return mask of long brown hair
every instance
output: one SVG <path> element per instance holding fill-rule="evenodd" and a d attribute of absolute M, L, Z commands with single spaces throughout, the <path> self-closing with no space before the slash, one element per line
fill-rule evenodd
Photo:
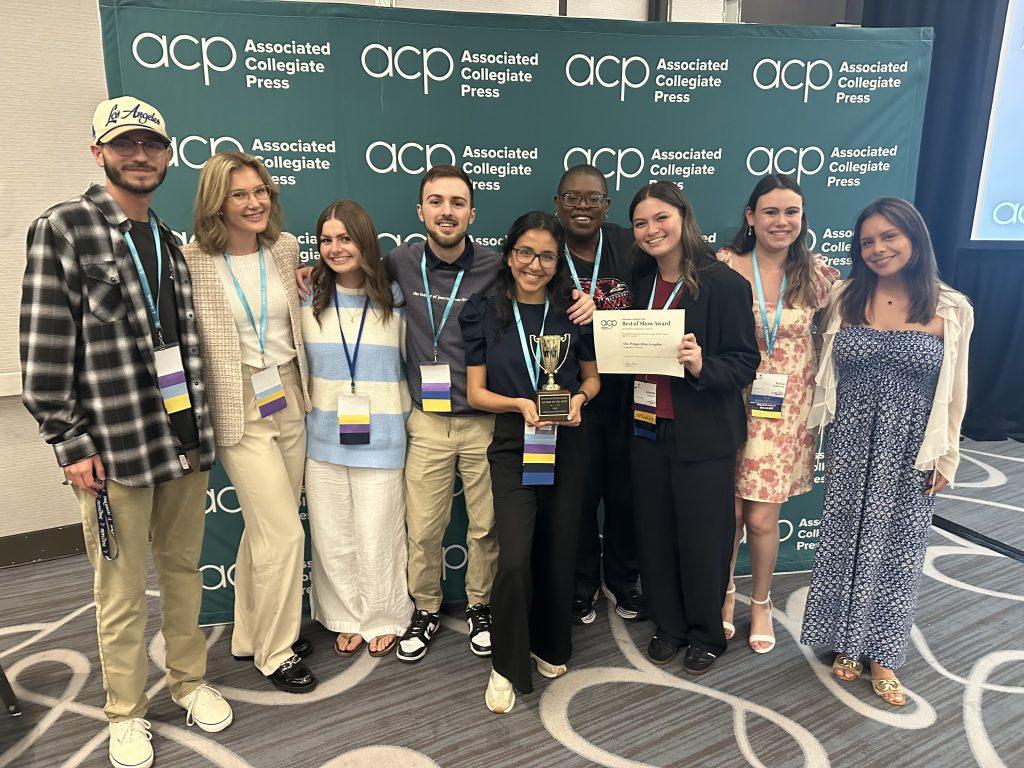
<path fill-rule="evenodd" d="M 337 200 L 328 205 L 319 216 L 316 226 L 318 249 L 325 223 L 333 219 L 341 222 L 361 252 L 361 268 L 365 276 L 365 290 L 376 310 L 385 324 L 391 319 L 394 309 L 394 298 L 380 249 L 377 233 L 369 215 L 361 205 L 351 200 Z M 322 257 L 312 269 L 312 306 L 314 316 L 322 328 L 322 314 L 332 302 L 336 286 L 335 273 L 326 265 Z"/>
<path fill-rule="evenodd" d="M 225 204 L 230 188 L 231 173 L 249 167 L 253 169 L 270 191 L 271 204 L 266 229 L 258 235 L 259 240 L 269 246 L 276 242 L 282 232 L 283 216 L 279 198 L 279 188 L 260 159 L 244 153 L 225 150 L 214 155 L 205 162 L 199 176 L 193 211 L 193 228 L 196 241 L 205 254 L 219 254 L 226 249 L 228 242 L 227 228 L 220 214 Z"/>
<path fill-rule="evenodd" d="M 751 193 L 745 209 L 754 214 L 759 198 L 766 194 L 777 189 L 785 189 L 795 192 L 801 199 L 802 208 L 800 233 L 790 246 L 783 266 L 787 284 L 786 290 L 781 298 L 784 304 L 793 307 L 801 306 L 813 309 L 818 301 L 813 276 L 813 256 L 806 244 L 808 229 L 806 210 L 803 206 L 804 196 L 798 184 L 791 176 L 784 174 L 768 174 L 760 179 Z M 756 246 L 756 235 L 746 221 L 745 212 L 741 217 L 741 224 L 728 249 L 737 254 L 750 253 Z"/>
<path fill-rule="evenodd" d="M 930 236 L 922 216 L 912 204 L 900 198 L 884 197 L 875 200 L 861 211 L 856 220 L 851 241 L 852 268 L 840 301 L 840 309 L 843 321 L 849 325 L 866 325 L 866 307 L 874 292 L 879 278 L 866 264 L 862 256 L 860 237 L 862 225 L 871 216 L 880 215 L 890 222 L 911 241 L 912 255 L 901 272 L 910 297 L 910 306 L 907 317 L 910 323 L 926 324 L 935 316 L 941 284 Z"/>
<path fill-rule="evenodd" d="M 671 182 L 659 181 L 642 187 L 635 195 L 629 207 L 629 218 L 631 223 L 635 209 L 639 203 L 648 198 L 655 198 L 678 209 L 682 218 L 681 233 L 681 252 L 680 267 L 683 290 L 695 299 L 699 293 L 699 271 L 714 261 L 711 249 L 704 239 L 690 204 L 682 190 Z M 642 274 L 657 268 L 655 260 L 645 252 L 638 241 L 636 245 L 633 261 L 638 273 Z"/>

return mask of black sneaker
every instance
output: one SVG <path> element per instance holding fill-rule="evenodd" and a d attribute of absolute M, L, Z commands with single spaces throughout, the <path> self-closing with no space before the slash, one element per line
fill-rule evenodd
<path fill-rule="evenodd" d="M 660 666 L 666 664 L 674 658 L 680 650 L 680 646 L 674 645 L 655 634 L 650 641 L 647 650 L 647 655 L 652 662 Z"/>
<path fill-rule="evenodd" d="M 573 611 L 574 623 L 579 624 L 590 624 L 594 622 L 596 618 L 596 612 L 594 608 L 594 599 L 593 595 L 575 595 L 573 605 Z"/>
<path fill-rule="evenodd" d="M 293 693 L 310 693 L 317 687 L 317 681 L 313 674 L 305 665 L 299 656 L 293 655 L 280 665 L 268 678 L 275 687 L 283 691 Z"/>
<path fill-rule="evenodd" d="M 684 654 L 683 667 L 686 672 L 693 675 L 701 675 L 708 671 L 717 659 L 716 655 L 708 651 L 691 645 Z"/>
<path fill-rule="evenodd" d="M 469 642 L 472 653 L 480 657 L 491 657 L 491 616 L 489 606 L 481 604 L 475 604 L 468 607 L 466 612 L 469 631 Z"/>
<path fill-rule="evenodd" d="M 417 662 L 426 655 L 429 643 L 439 629 L 440 622 L 438 613 L 431 613 L 424 610 L 415 610 L 410 625 L 399 641 L 396 656 L 401 662 L 412 663 Z"/>
<path fill-rule="evenodd" d="M 643 594 L 638 589 L 631 589 L 627 595 L 623 596 L 615 596 L 615 610 L 618 615 L 625 620 L 630 621 L 637 621 L 647 619 L 647 612 L 645 607 Z"/>

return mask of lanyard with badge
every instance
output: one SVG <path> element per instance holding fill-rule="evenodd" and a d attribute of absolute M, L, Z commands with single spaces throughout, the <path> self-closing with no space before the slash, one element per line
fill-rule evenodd
<path fill-rule="evenodd" d="M 762 282 L 755 249 L 752 252 L 752 267 L 768 360 L 768 371 L 758 371 L 751 387 L 749 402 L 751 415 L 760 418 L 780 419 L 788 380 L 788 374 L 771 372 L 772 359 L 779 333 L 781 318 L 784 310 L 783 297 L 787 284 L 787 280 L 784 272 L 781 282 L 773 322 L 770 328 Z"/>
<path fill-rule="evenodd" d="M 95 499 L 95 505 L 97 516 L 99 545 L 104 559 L 109 561 L 117 558 L 118 550 L 113 517 L 109 499 L 108 488 L 104 481 Z"/>
<path fill-rule="evenodd" d="M 427 412 L 450 413 L 452 409 L 451 404 L 451 381 L 450 368 L 447 363 L 438 363 L 437 359 L 440 336 L 449 317 L 465 273 L 464 269 L 459 269 L 451 292 L 447 300 L 439 325 L 435 325 L 432 298 L 427 275 L 427 261 L 425 251 L 421 259 L 421 271 L 430 324 L 433 335 L 433 354 L 432 363 L 420 363 L 421 383 L 421 399 L 423 410 Z"/>
<path fill-rule="evenodd" d="M 603 245 L 603 231 L 598 229 L 599 237 L 591 279 L 589 293 L 591 299 L 593 301 L 598 281 Z M 574 284 L 579 291 L 583 292 L 583 287 L 567 245 L 565 245 L 564 249 L 566 261 L 569 267 Z"/>
<path fill-rule="evenodd" d="M 554 485 L 556 441 L 557 437 L 557 425 L 552 424 L 542 427 L 534 427 L 524 424 L 524 438 L 522 484 L 526 486 L 533 485 Z M 531 351 L 527 339 L 517 300 L 513 300 L 513 310 L 525 365 L 533 388 L 540 384 L 542 370 L 538 351 Z M 543 336 L 549 308 L 549 299 L 545 297 L 544 309 L 541 326 L 538 336 Z"/>
<path fill-rule="evenodd" d="M 339 441 L 341 445 L 365 445 L 370 443 L 370 397 L 356 394 L 356 368 L 370 300 L 368 293 L 364 300 L 359 328 L 353 351 L 350 353 L 341 318 L 337 291 L 335 288 L 334 301 L 344 353 L 350 375 L 350 393 L 339 393 L 337 407 L 339 431 Z"/>
<path fill-rule="evenodd" d="M 265 352 L 268 317 L 268 295 L 266 265 L 262 244 L 258 248 L 260 274 L 261 308 L 260 324 L 257 326 L 251 307 L 232 268 L 230 255 L 225 251 L 223 255 L 229 273 L 231 277 L 238 297 L 248 319 L 250 326 L 257 337 L 263 369 L 252 373 L 251 380 L 255 401 L 261 418 L 265 418 L 285 408 L 287 403 L 277 365 L 267 366 Z"/>
<path fill-rule="evenodd" d="M 656 440 L 657 386 L 655 382 L 635 380 L 633 398 L 633 432 L 635 436 L 651 440 Z M 683 280 L 681 276 L 676 282 L 668 298 L 660 309 L 668 309 L 673 305 L 683 285 Z M 653 309 L 654 299 L 657 283 L 657 276 L 649 298 L 647 310 Z"/>
<path fill-rule="evenodd" d="M 129 231 L 124 232 L 123 235 L 133 259 L 145 299 L 153 327 L 156 333 L 158 345 L 154 350 L 158 386 L 165 410 L 169 414 L 187 410 L 191 405 L 179 344 L 165 344 L 162 332 L 159 304 L 162 287 L 163 261 L 162 245 L 159 230 L 155 216 L 152 211 L 148 211 L 148 220 L 152 233 L 155 248 L 157 283 L 157 291 L 155 299 L 137 248 Z"/>

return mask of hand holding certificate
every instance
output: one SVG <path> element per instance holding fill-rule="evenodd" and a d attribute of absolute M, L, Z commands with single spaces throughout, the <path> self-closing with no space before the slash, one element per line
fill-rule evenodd
<path fill-rule="evenodd" d="M 594 313 L 593 327 L 598 366 L 601 373 L 655 374 L 684 377 L 684 368 L 678 359 L 679 347 L 685 333 L 685 309 L 671 310 L 620 310 L 598 311 Z"/>

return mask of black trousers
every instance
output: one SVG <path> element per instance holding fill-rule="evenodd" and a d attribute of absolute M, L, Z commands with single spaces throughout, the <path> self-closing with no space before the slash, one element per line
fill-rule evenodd
<path fill-rule="evenodd" d="M 630 457 L 631 423 L 624 418 L 613 419 L 611 424 L 589 422 L 587 435 L 588 467 L 584 487 L 576 565 L 575 595 L 593 595 L 601 586 L 602 554 L 605 585 L 619 598 L 627 596 L 636 585 L 638 570 L 636 554 L 635 531 L 630 474 Z M 598 522 L 598 505 L 604 500 L 604 517 L 603 540 L 600 536 Z"/>
<path fill-rule="evenodd" d="M 726 648 L 721 612 L 726 590 L 735 529 L 734 504 L 734 456 L 698 461 L 681 461 L 674 458 L 675 434 L 673 420 L 658 420 L 656 441 L 633 436 L 632 441 L 633 494 L 644 502 L 636 506 L 637 538 L 641 576 L 647 609 L 660 637 L 679 646 L 692 645 L 720 656 Z"/>
<path fill-rule="evenodd" d="M 556 447 L 555 484 L 551 486 L 522 486 L 523 418 L 517 414 L 500 414 L 496 417 L 493 441 L 488 451 L 499 552 L 490 605 L 492 614 L 492 668 L 511 681 L 518 691 L 528 693 L 533 690 L 530 652 L 552 664 L 566 664 L 571 654 L 572 607 L 575 558 L 585 461 L 586 426 L 559 428 Z"/>

